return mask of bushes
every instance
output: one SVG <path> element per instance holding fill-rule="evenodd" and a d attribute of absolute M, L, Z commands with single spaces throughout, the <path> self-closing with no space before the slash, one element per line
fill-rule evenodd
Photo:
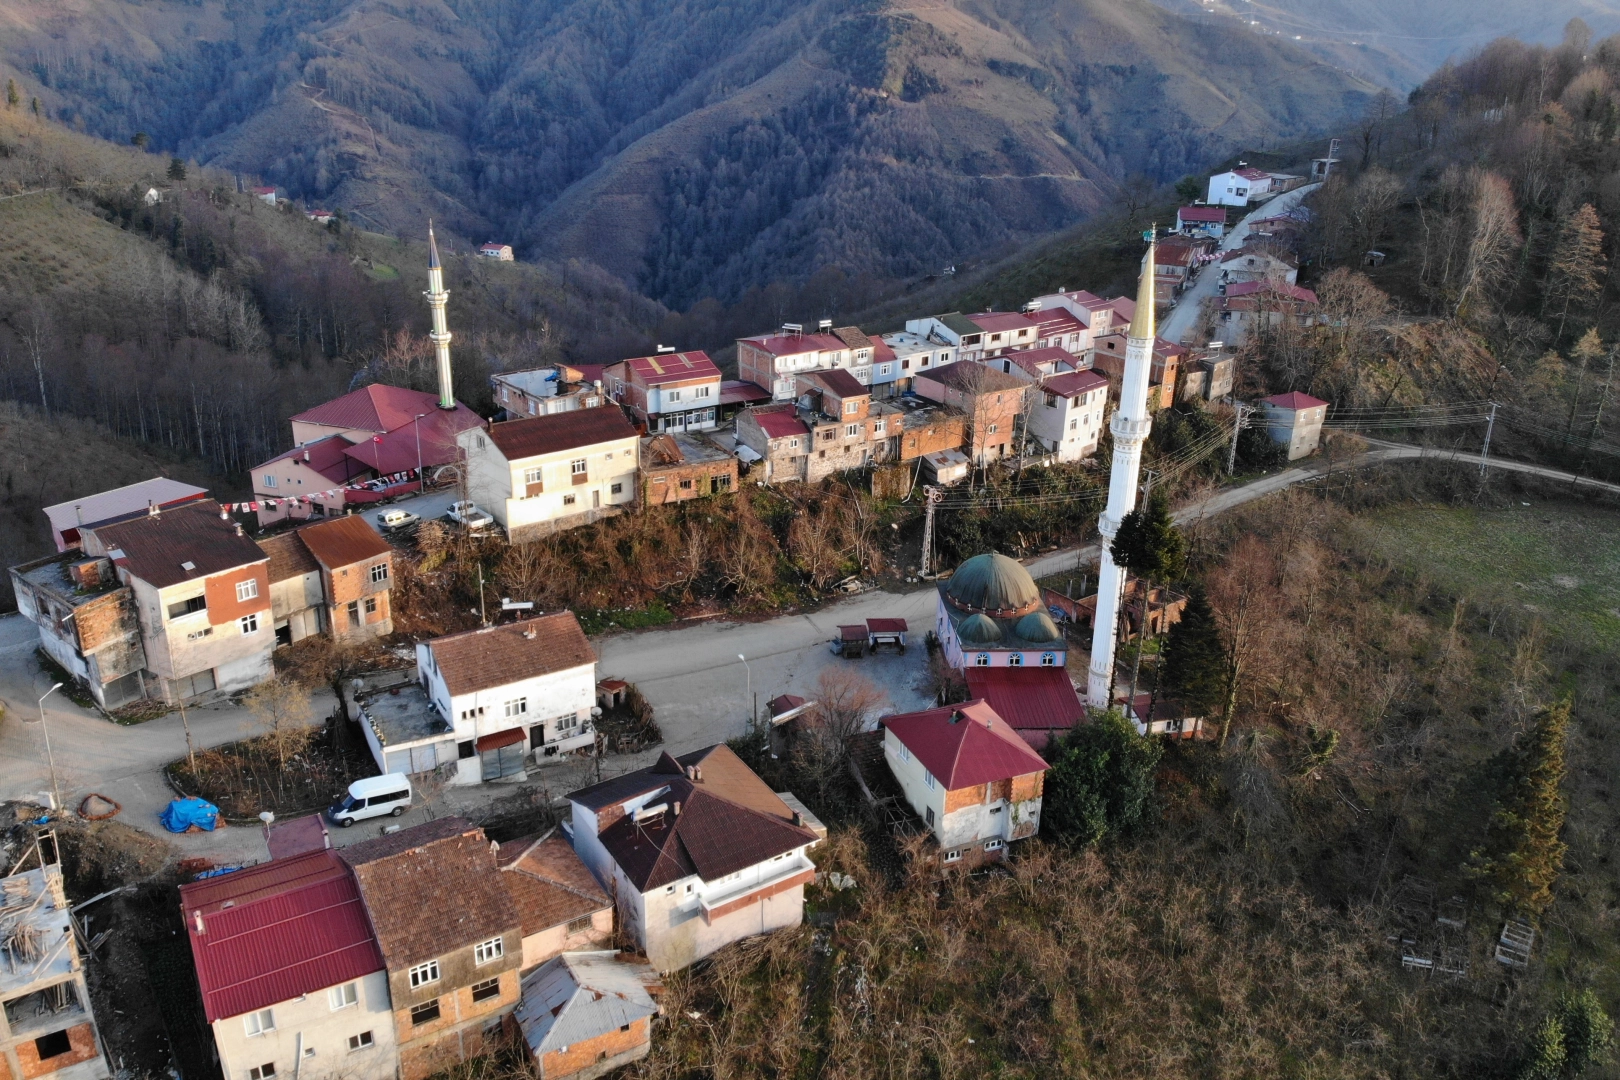
<path fill-rule="evenodd" d="M 1156 739 L 1139 735 L 1120 711 L 1111 710 L 1090 722 L 1076 726 L 1050 754 L 1042 806 L 1042 831 L 1075 846 L 1093 845 L 1108 837 L 1129 832 L 1150 816 L 1155 772 L 1163 748 Z"/>

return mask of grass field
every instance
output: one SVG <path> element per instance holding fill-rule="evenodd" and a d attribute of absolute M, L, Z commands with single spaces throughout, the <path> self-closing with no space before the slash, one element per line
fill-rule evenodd
<path fill-rule="evenodd" d="M 1573 503 L 1541 502 L 1501 510 L 1443 506 L 1399 507 L 1361 519 L 1360 526 L 1369 530 L 1371 548 L 1388 559 L 1423 576 L 1441 588 L 1476 603 L 1540 619 L 1553 631 L 1620 646 L 1620 512 Z"/>

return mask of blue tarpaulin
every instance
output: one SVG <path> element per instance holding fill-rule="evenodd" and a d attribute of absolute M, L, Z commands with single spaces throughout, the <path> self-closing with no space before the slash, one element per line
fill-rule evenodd
<path fill-rule="evenodd" d="M 160 816 L 160 821 L 167 830 L 173 833 L 183 833 L 194 827 L 210 832 L 216 828 L 219 812 L 217 807 L 201 798 L 174 799 Z"/>

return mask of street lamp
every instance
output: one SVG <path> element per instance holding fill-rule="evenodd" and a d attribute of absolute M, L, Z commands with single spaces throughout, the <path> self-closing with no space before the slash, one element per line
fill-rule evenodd
<path fill-rule="evenodd" d="M 738 659 L 744 664 L 747 681 L 747 691 L 752 709 L 749 722 L 751 728 L 757 719 L 757 700 L 754 699 L 751 684 L 751 667 L 748 663 L 744 654 L 738 653 Z"/>
<path fill-rule="evenodd" d="M 48 726 L 43 705 L 44 700 L 52 693 L 61 688 L 64 684 L 57 682 L 38 699 L 38 709 L 44 737 L 51 777 L 53 797 L 56 809 L 60 810 L 62 805 L 54 758 L 49 739 Z"/>

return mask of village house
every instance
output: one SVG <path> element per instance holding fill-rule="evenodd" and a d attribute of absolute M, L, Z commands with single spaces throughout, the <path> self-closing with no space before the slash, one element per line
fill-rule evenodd
<path fill-rule="evenodd" d="M 1247 244 L 1223 255 L 1220 262 L 1223 282 L 1234 283 L 1263 281 L 1284 282 L 1289 285 L 1297 284 L 1298 261 L 1292 254 L 1270 245 Z"/>
<path fill-rule="evenodd" d="M 638 461 L 639 484 L 645 506 L 663 505 L 735 490 L 738 480 L 738 463 L 736 457 L 695 436 L 667 433 L 641 439 Z"/>
<path fill-rule="evenodd" d="M 1261 401 L 1268 433 L 1273 441 L 1288 447 L 1288 460 L 1292 461 L 1309 455 L 1317 449 L 1325 420 L 1328 402 L 1304 393 L 1295 391 L 1266 398 Z"/>
<path fill-rule="evenodd" d="M 1069 314 L 1079 326 L 1073 330 L 1068 322 L 1054 323 L 1051 335 L 1043 333 L 1040 340 L 1044 345 L 1061 347 L 1077 356 L 1088 353 L 1097 337 L 1115 332 L 1123 334 L 1128 330 L 1135 308 L 1135 300 L 1125 297 L 1105 299 L 1085 291 L 1063 289 L 1058 292 L 1037 297 L 1026 306 L 1031 318 L 1040 321 L 1060 311 Z"/>
<path fill-rule="evenodd" d="M 318 208 L 316 209 L 309 209 L 305 211 L 307 219 L 323 226 L 328 225 L 336 219 L 336 215 L 333 212 Z"/>
<path fill-rule="evenodd" d="M 639 944 L 654 969 L 664 972 L 683 968 L 736 940 L 802 923 L 804 887 L 816 874 L 807 852 L 819 839 L 808 818 L 775 793 L 723 743 L 677 757 L 662 753 L 657 763 L 571 793 L 568 829 L 575 851 L 616 903 L 620 930 Z"/>
<path fill-rule="evenodd" d="M 966 461 L 960 450 L 966 444 L 968 417 L 963 413 L 920 397 L 908 396 L 898 400 L 903 411 L 898 420 L 898 434 L 893 435 L 896 444 L 890 459 L 904 463 L 939 454 L 953 454 Z M 888 426 L 892 434 L 897 423 L 892 420 Z"/>
<path fill-rule="evenodd" d="M 651 1020 L 661 1012 L 648 990 L 656 978 L 652 970 L 610 950 L 564 953 L 523 979 L 522 1000 L 514 1016 L 539 1080 L 591 1080 L 645 1057 L 650 1050 Z"/>
<path fill-rule="evenodd" d="M 121 582 L 110 559 L 86 557 L 71 551 L 9 568 L 19 613 L 38 627 L 40 649 L 88 691 L 102 709 L 113 709 L 147 696 L 144 672 L 146 660 L 133 588 Z"/>
<path fill-rule="evenodd" d="M 1176 299 L 1189 283 L 1200 253 L 1209 242 L 1180 235 L 1172 234 L 1159 239 L 1154 250 L 1155 305 L 1168 305 Z"/>
<path fill-rule="evenodd" d="M 1173 405 L 1181 362 L 1188 355 L 1188 349 L 1155 336 L 1149 375 L 1149 405 L 1153 408 L 1165 408 Z M 1107 375 L 1116 387 L 1123 376 L 1128 336 L 1122 332 L 1098 338 L 1091 353 L 1086 358 L 1085 367 Z"/>
<path fill-rule="evenodd" d="M 869 370 L 858 367 L 850 369 L 858 381 L 871 386 L 874 397 L 888 400 L 898 394 L 902 375 L 905 373 L 893 348 L 881 338 L 870 339 L 872 360 Z M 869 378 L 862 377 L 869 372 Z"/>
<path fill-rule="evenodd" d="M 982 362 L 991 369 L 1014 375 L 1028 382 L 1037 382 L 1051 375 L 1078 370 L 1080 362 L 1076 356 L 1059 347 L 1038 347 L 1009 353 Z"/>
<path fill-rule="evenodd" d="M 1228 339 L 1240 338 L 1257 325 L 1276 326 L 1288 320 L 1302 327 L 1313 325 L 1319 311 L 1318 297 L 1313 291 L 1296 285 L 1267 281 L 1254 281 L 1228 285 L 1221 301 L 1221 322 L 1230 326 Z"/>
<path fill-rule="evenodd" d="M 677 352 L 670 351 L 621 361 L 605 368 L 605 385 L 612 398 L 622 406 L 636 423 L 650 433 L 710 430 L 717 426 L 717 412 L 722 374 L 703 351 Z"/>
<path fill-rule="evenodd" d="M 490 376 L 495 401 L 504 411 L 504 419 L 511 420 L 602 406 L 609 400 L 599 378 L 592 380 L 580 367 L 558 365 L 546 367 L 504 372 Z"/>
<path fill-rule="evenodd" d="M 967 360 L 916 376 L 913 389 L 919 396 L 958 409 L 967 416 L 965 451 L 975 464 L 982 465 L 1019 452 L 1019 419 L 1025 404 L 1026 384 L 1019 378 Z"/>
<path fill-rule="evenodd" d="M 792 404 L 770 406 L 741 413 L 736 424 L 737 441 L 765 461 L 766 482 L 793 480 L 816 481 L 834 473 L 889 460 L 894 455 L 893 441 L 904 412 L 901 407 L 882 402 L 873 403 L 870 388 L 861 385 L 849 371 L 835 369 L 803 374 L 796 378 L 797 400 Z"/>
<path fill-rule="evenodd" d="M 391 589 L 393 582 L 393 549 L 363 516 L 349 515 L 300 529 L 296 534 L 320 568 L 326 627 L 338 640 L 382 637 L 392 633 Z"/>
<path fill-rule="evenodd" d="M 1248 167 L 1240 163 L 1239 168 L 1210 176 L 1206 201 L 1210 206 L 1246 206 L 1251 201 L 1271 193 L 1272 176 L 1264 171 Z"/>
<path fill-rule="evenodd" d="M 1012 312 L 985 312 L 968 316 L 969 321 L 981 330 L 983 337 L 983 347 L 978 357 L 998 356 L 1010 350 L 1033 348 L 1037 343 L 1039 323 L 1023 314 Z"/>
<path fill-rule="evenodd" d="M 934 367 L 953 363 L 956 357 L 955 347 L 908 331 L 883 334 L 880 340 L 894 357 L 896 379 L 892 385 L 894 393 L 901 393 L 911 388 L 914 375 Z"/>
<path fill-rule="evenodd" d="M 323 846 L 181 886 L 181 906 L 202 1002 L 224 1080 L 394 1080 L 398 1061 L 388 976 L 357 882 L 343 859 Z"/>
<path fill-rule="evenodd" d="M 250 191 L 253 197 L 271 206 L 275 206 L 278 201 L 278 193 L 277 188 L 260 186 L 251 188 Z"/>
<path fill-rule="evenodd" d="M 951 347 L 954 352 L 953 360 L 972 360 L 983 355 L 985 334 L 983 330 L 970 319 L 959 312 L 945 314 L 907 321 L 905 328 L 907 332 L 942 346 Z"/>
<path fill-rule="evenodd" d="M 480 257 L 501 261 L 514 261 L 514 251 L 511 245 L 491 241 L 481 245 L 478 253 Z"/>
<path fill-rule="evenodd" d="M 261 530 L 284 520 L 310 520 L 344 512 L 350 492 L 346 485 L 368 479 L 373 474 L 368 466 L 346 454 L 353 444 L 341 435 L 331 435 L 307 444 L 293 448 L 255 467 L 252 472 L 254 494 L 258 506 L 257 519 Z"/>
<path fill-rule="evenodd" d="M 613 937 L 613 903 L 561 834 L 554 829 L 541 836 L 529 836 L 500 844 L 496 859 L 502 880 L 519 915 L 522 937 L 522 971 L 527 972 L 567 951 L 605 947 Z"/>
<path fill-rule="evenodd" d="M 935 631 L 946 663 L 959 670 L 975 667 L 1065 667 L 1067 643 L 1043 604 L 1041 594 L 1027 570 L 1017 561 L 998 553 L 976 555 L 962 563 L 949 578 L 939 582 Z"/>
<path fill-rule="evenodd" d="M 82 532 L 85 556 L 110 562 L 113 570 L 101 565 L 96 581 L 104 581 L 110 572 L 131 589 L 147 668 L 137 676 L 145 696 L 173 702 L 212 692 L 229 693 L 255 685 L 269 677 L 274 635 L 270 631 L 268 555 L 210 500 L 200 501 Z"/>
<path fill-rule="evenodd" d="M 881 718 L 885 762 L 909 804 L 928 827 L 938 845 L 942 865 L 967 868 L 1005 859 L 1007 845 L 1038 833 L 1046 762 L 985 701 L 976 699 L 964 703 Z"/>
<path fill-rule="evenodd" d="M 50 522 L 52 537 L 58 553 L 80 548 L 80 529 L 108 524 L 146 513 L 154 506 L 164 510 L 206 498 L 208 490 L 163 477 L 155 478 L 45 507 L 43 511 Z"/>
<path fill-rule="evenodd" d="M 1067 463 L 1082 460 L 1094 454 L 1100 442 L 1108 393 L 1108 379 L 1103 375 L 1091 370 L 1071 371 L 1045 376 L 1031 391 L 1033 399 L 1025 417 L 1029 434 L 1059 462 Z"/>
<path fill-rule="evenodd" d="M 267 571 L 270 584 L 271 618 L 275 633 L 275 646 L 280 647 L 326 631 L 331 623 L 325 599 L 321 567 L 294 530 L 266 537 L 257 543 L 269 558 Z"/>
<path fill-rule="evenodd" d="M 1035 350 L 1057 348 L 1074 355 L 1081 353 L 1090 345 L 1090 321 L 1081 319 L 1064 306 L 1055 306 L 1049 309 L 1040 308 L 1037 301 L 1031 301 L 1026 307 L 1025 314 L 1037 324 Z"/>
<path fill-rule="evenodd" d="M 771 392 L 751 382 L 740 380 L 723 380 L 721 384 L 719 403 L 719 416 L 722 423 L 730 421 L 738 412 L 745 408 L 770 402 L 772 398 Z"/>
<path fill-rule="evenodd" d="M 1199 235 L 1211 237 L 1218 240 L 1225 237 L 1227 222 L 1227 209 L 1223 206 L 1189 206 L 1178 209 L 1176 230 L 1187 235 Z"/>
<path fill-rule="evenodd" d="M 787 324 L 775 333 L 739 338 L 737 342 L 737 358 L 739 378 L 771 391 L 773 400 L 788 401 L 794 397 L 795 378 L 799 373 L 850 367 L 853 363 L 851 350 L 848 344 L 832 332 L 830 323 L 824 323 L 825 330 L 807 335 L 799 324 Z"/>
<path fill-rule="evenodd" d="M 739 457 L 745 449 L 754 461 L 760 464 L 760 477 L 766 483 L 801 481 L 806 478 L 811 441 L 810 427 L 799 417 L 796 405 L 790 403 L 768 405 L 747 409 L 737 415 L 735 426 Z"/>
<path fill-rule="evenodd" d="M 465 430 L 459 437 L 465 454 L 470 498 L 504 526 L 512 543 L 522 543 L 554 532 L 589 524 L 635 505 L 638 432 L 617 407 L 602 407 L 492 424 L 487 430 Z"/>
<path fill-rule="evenodd" d="M 385 966 L 398 1052 L 398 1080 L 419 1080 L 492 1050 L 505 1018 L 518 1005 L 522 954 L 521 919 L 495 864 L 494 845 L 477 826 L 461 817 L 445 817 L 341 849 L 341 858 L 351 867 Z"/>
<path fill-rule="evenodd" d="M 1180 367 L 1176 392 L 1179 400 L 1187 401 L 1198 400 L 1217 401 L 1231 394 L 1235 372 L 1235 357 L 1229 353 L 1192 350 Z"/>
<path fill-rule="evenodd" d="M 42 862 L 37 868 L 0 878 L 0 939 L 7 943 L 8 959 L 0 968 L 0 1076 L 25 1080 L 102 1080 L 110 1075 L 90 997 L 60 864 Z"/>

